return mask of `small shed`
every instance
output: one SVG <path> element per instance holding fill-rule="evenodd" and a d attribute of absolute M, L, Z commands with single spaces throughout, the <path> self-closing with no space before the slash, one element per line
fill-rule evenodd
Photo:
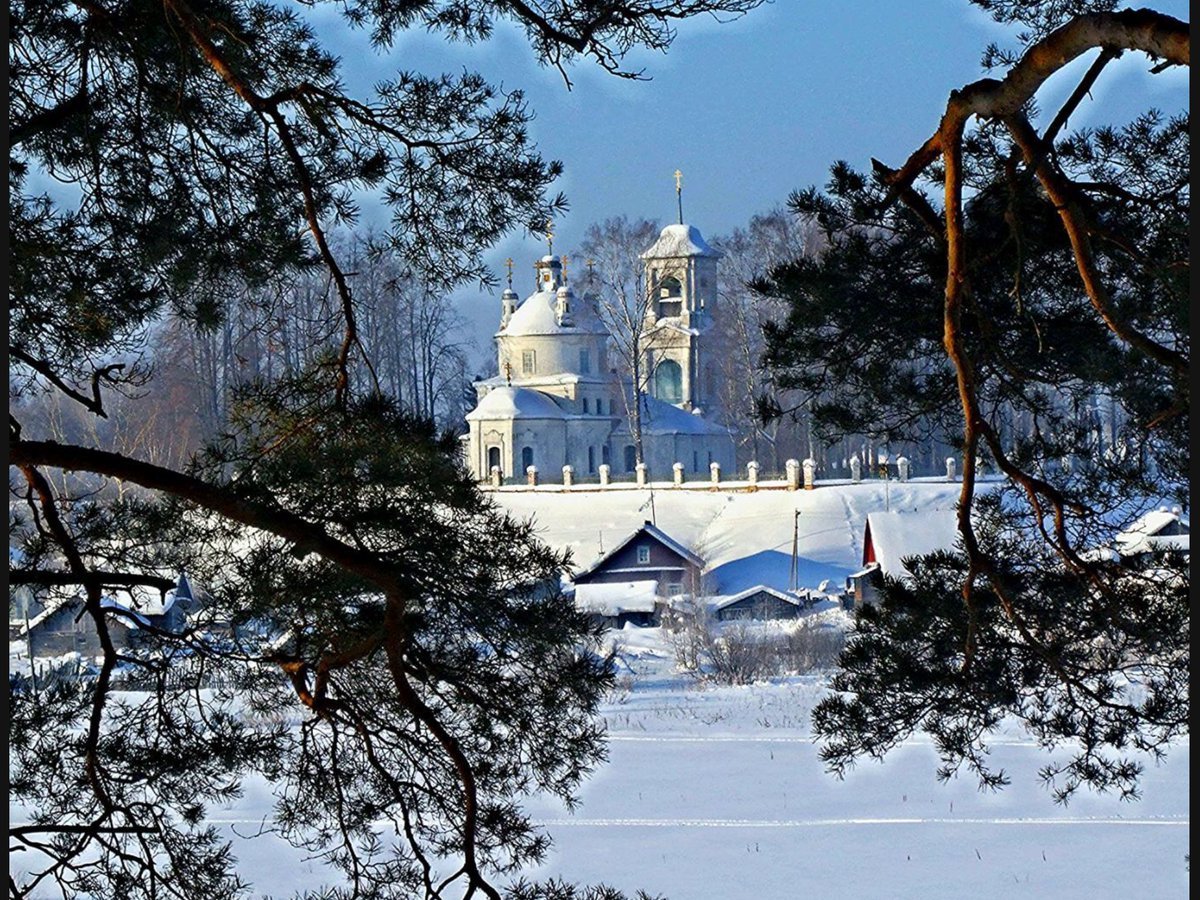
<path fill-rule="evenodd" d="M 574 600 L 576 607 L 597 619 L 606 627 L 620 628 L 627 624 L 650 626 L 657 624 L 661 600 L 658 593 L 658 583 L 654 580 L 636 580 L 624 582 L 593 582 L 576 586 Z"/>
<path fill-rule="evenodd" d="M 760 584 L 722 600 L 714 608 L 716 618 L 720 621 L 743 620 L 769 620 L 795 618 L 799 616 L 806 600 L 793 594 L 785 593 L 765 585 Z"/>

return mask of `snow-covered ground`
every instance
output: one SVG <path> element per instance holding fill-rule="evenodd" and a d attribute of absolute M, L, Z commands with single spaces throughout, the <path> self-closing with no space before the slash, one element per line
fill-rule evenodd
<path fill-rule="evenodd" d="M 499 505 L 517 517 L 535 519 L 542 539 L 557 549 L 570 549 L 576 566 L 582 570 L 653 516 L 657 526 L 706 560 L 711 593 L 728 596 L 760 583 L 782 590 L 788 588 L 794 527 L 798 537 L 798 587 L 815 589 L 827 578 L 840 587 L 847 576 L 861 567 L 866 514 L 882 510 L 913 511 L 954 509 L 962 485 L 939 479 L 920 479 L 903 483 L 875 481 L 824 485 L 815 490 L 710 491 L 663 486 L 654 490 L 602 489 L 563 491 L 558 485 L 536 490 L 498 490 L 490 494 Z"/>
<path fill-rule="evenodd" d="M 1188 894 L 1189 810 L 1189 744 L 1178 745 L 1163 765 L 1146 764 L 1142 800 L 1128 804 L 1107 796 L 1081 795 L 1066 808 L 1055 806 L 1036 778 L 1048 756 L 1016 729 L 997 737 L 994 757 L 1012 776 L 1012 785 L 998 793 L 980 793 L 969 776 L 939 784 L 933 750 L 920 740 L 906 744 L 882 763 L 865 762 L 842 782 L 825 773 L 809 734 L 808 712 L 825 689 L 821 675 L 742 687 L 703 687 L 665 672 L 671 667 L 662 643 L 648 630 L 629 639 L 638 676 L 628 679 L 603 710 L 610 730 L 610 760 L 583 786 L 581 807 L 572 815 L 555 802 L 535 799 L 527 806 L 554 838 L 555 846 L 545 865 L 526 874 L 659 892 L 677 900 L 767 900 L 805 896 L 828 898 L 1087 898 L 1183 898 Z M 211 811 L 211 819 L 234 841 L 241 868 L 262 893 L 278 898 L 322 882 L 321 868 L 269 835 L 247 840 L 269 814 L 271 796 L 263 784 L 251 784 L 244 799 L 228 809 Z"/>
<path fill-rule="evenodd" d="M 1037 778 L 1048 756 L 1015 726 L 996 736 L 993 760 L 1008 771 L 1013 783 L 1000 793 L 980 793 L 969 775 L 939 784 L 933 748 L 919 739 L 905 744 L 880 764 L 866 760 L 842 782 L 824 772 L 809 727 L 809 712 L 826 690 L 826 676 L 812 675 L 740 687 L 706 687 L 675 671 L 670 647 L 661 630 L 629 628 L 614 636 L 623 645 L 620 686 L 602 711 L 609 729 L 610 759 L 582 786 L 582 806 L 573 814 L 541 797 L 526 805 L 553 836 L 556 846 L 543 866 L 525 874 L 659 892 L 677 900 L 767 900 L 805 896 L 825 898 L 1169 898 L 1188 896 L 1189 742 L 1176 746 L 1163 765 L 1146 762 L 1142 800 L 1126 804 L 1110 796 L 1080 795 L 1067 807 L 1055 806 Z M 954 506 L 960 485 L 932 481 L 884 485 L 876 481 L 813 491 L 718 492 L 655 490 L 654 511 L 659 526 L 706 558 L 718 592 L 731 593 L 759 582 L 786 588 L 795 511 L 799 511 L 801 586 L 813 588 L 828 577 L 838 584 L 861 563 L 864 516 L 877 510 L 941 510 Z M 648 490 L 495 493 L 499 503 L 519 516 L 535 515 L 545 541 L 573 551 L 577 565 L 585 566 L 650 517 Z M 233 841 L 240 868 L 260 896 L 285 897 L 326 880 L 319 866 L 268 833 L 251 838 L 269 818 L 272 799 L 267 784 L 250 782 L 243 798 L 226 809 L 211 809 L 209 819 Z"/>

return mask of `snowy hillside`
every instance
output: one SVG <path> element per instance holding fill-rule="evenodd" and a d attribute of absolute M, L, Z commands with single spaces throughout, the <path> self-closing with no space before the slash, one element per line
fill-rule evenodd
<path fill-rule="evenodd" d="M 861 567 L 866 515 L 885 510 L 916 512 L 954 509 L 962 486 L 939 478 L 904 482 L 865 481 L 861 483 L 823 484 L 813 491 L 761 490 L 755 492 L 684 490 L 666 487 L 649 490 L 619 489 L 595 490 L 499 490 L 491 494 L 504 509 L 519 517 L 532 517 L 540 528 L 540 537 L 555 548 L 571 550 L 576 569 L 584 569 L 652 516 L 651 495 L 655 524 L 706 560 L 713 594 L 730 595 L 760 583 L 782 590 L 788 588 L 794 520 L 798 511 L 799 588 L 815 589 L 827 578 L 840 587 L 847 576 Z"/>

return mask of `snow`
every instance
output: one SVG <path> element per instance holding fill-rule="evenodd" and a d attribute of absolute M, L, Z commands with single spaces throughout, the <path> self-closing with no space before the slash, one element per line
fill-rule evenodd
<path fill-rule="evenodd" d="M 498 334 L 509 336 L 519 336 L 593 333 L 600 334 L 606 333 L 601 324 L 597 321 L 588 301 L 580 300 L 572 305 L 573 325 L 559 325 L 556 314 L 557 290 L 536 291 L 519 305 L 512 315 L 508 323 Z"/>
<path fill-rule="evenodd" d="M 609 758 L 581 787 L 581 806 L 572 814 L 549 797 L 518 798 L 555 843 L 544 864 L 521 875 L 589 883 L 604 881 L 631 893 L 640 888 L 678 900 L 768 900 L 793 896 L 1001 900 L 1012 898 L 1184 897 L 1188 894 L 1190 743 L 1185 737 L 1160 764 L 1146 757 L 1141 800 L 1126 804 L 1111 796 L 1079 795 L 1066 807 L 1055 805 L 1039 781 L 1038 770 L 1063 752 L 1048 753 L 1011 721 L 990 742 L 993 764 L 1006 770 L 1013 784 L 998 793 L 983 793 L 966 773 L 942 784 L 935 779 L 936 755 L 927 738 L 912 737 L 880 763 L 866 760 L 841 781 L 825 772 L 810 730 L 810 711 L 828 690 L 828 675 L 820 673 L 736 687 L 708 687 L 675 672 L 672 648 L 663 629 L 628 627 L 608 634 L 618 647 L 618 687 L 600 710 L 608 730 Z M 933 512 L 952 508 L 961 485 L 929 481 L 824 485 L 813 491 L 761 490 L 753 493 L 655 488 L 652 499 L 658 527 L 709 561 L 708 576 L 730 595 L 757 585 L 786 588 L 793 527 L 798 522 L 801 586 L 836 584 L 860 566 L 865 517 L 886 509 Z M 496 491 L 491 496 L 514 515 L 534 515 L 543 538 L 556 547 L 569 547 L 585 565 L 642 525 L 650 513 L 650 490 Z M 240 873 L 253 884 L 252 896 L 284 896 L 318 887 L 330 877 L 319 864 L 266 830 L 273 802 L 270 786 L 255 777 L 231 805 L 211 808 L 206 821 L 232 842 Z M 622 605 L 646 585 L 581 585 L 576 592 L 598 587 L 594 601 L 622 588 Z M 819 616 L 845 623 L 845 613 L 829 602 Z M 20 644 L 10 644 L 10 667 L 19 660 Z"/>
<path fill-rule="evenodd" d="M 566 418 L 567 414 L 546 395 L 540 392 L 525 388 L 506 386 L 492 389 L 484 397 L 475 409 L 466 416 L 467 421 L 523 418 L 554 419 Z"/>
<path fill-rule="evenodd" d="M 1161 508 L 1147 513 L 1123 531 L 1119 532 L 1115 537 L 1116 549 L 1123 555 L 1133 555 L 1154 550 L 1176 549 L 1186 553 L 1190 548 L 1190 521 L 1182 518 L 1178 511 Z M 1163 534 L 1164 531 L 1182 531 L 1182 534 Z"/>
<path fill-rule="evenodd" d="M 719 599 L 712 607 L 717 610 L 722 609 L 757 593 L 764 592 L 776 598 L 798 606 L 801 600 L 795 595 L 774 589 L 765 585 L 759 584 L 733 595 Z"/>
<path fill-rule="evenodd" d="M 695 435 L 714 434 L 725 434 L 726 430 L 706 420 L 700 415 L 692 413 L 653 397 L 643 395 L 642 430 L 644 434 L 691 434 Z"/>
<path fill-rule="evenodd" d="M 883 509 L 932 511 L 953 508 L 962 485 L 934 479 L 885 484 L 879 481 L 823 485 L 814 490 L 761 489 L 751 492 L 731 482 L 720 491 L 672 486 L 561 490 L 491 491 L 490 496 L 503 508 L 519 518 L 534 517 L 540 537 L 554 548 L 571 550 L 576 570 L 586 569 L 652 517 L 657 527 L 706 561 L 704 589 L 709 594 L 732 595 L 762 583 L 781 591 L 788 590 L 794 522 L 798 528 L 798 589 L 816 589 L 824 580 L 840 586 L 861 564 L 866 515 Z"/>
<path fill-rule="evenodd" d="M 576 587 L 574 594 L 576 607 L 582 610 L 605 616 L 616 616 L 623 612 L 653 612 L 657 601 L 657 582 L 653 580 L 635 580 L 625 582 L 581 584 Z"/>
<path fill-rule="evenodd" d="M 688 224 L 672 224 L 663 228 L 655 244 L 639 256 L 643 259 L 672 258 L 697 256 L 708 257 L 721 257 L 720 253 L 707 244 L 696 227 Z"/>
<path fill-rule="evenodd" d="M 875 558 L 884 574 L 900 578 L 908 573 L 901 560 L 909 557 L 923 555 L 942 550 L 953 551 L 959 540 L 957 510 L 952 509 L 923 509 L 919 511 L 877 511 L 867 515 Z"/>

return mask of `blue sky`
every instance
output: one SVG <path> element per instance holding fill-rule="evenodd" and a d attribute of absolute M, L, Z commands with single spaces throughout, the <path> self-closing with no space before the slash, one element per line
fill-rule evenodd
<path fill-rule="evenodd" d="M 852 2 L 833 0 L 780 0 L 723 25 L 707 18 L 681 24 L 677 41 L 666 54 L 641 54 L 632 60 L 651 80 L 634 82 L 616 78 L 583 60 L 570 71 L 574 86 L 569 92 L 557 71 L 540 68 L 516 30 L 502 28 L 483 45 L 454 45 L 426 32 L 407 33 L 387 55 L 373 56 L 364 39 L 334 48 L 346 59 L 346 78 L 355 88 L 404 68 L 428 72 L 476 70 L 507 89 L 522 88 L 536 116 L 529 131 L 545 157 L 563 160 L 566 169 L 557 186 L 569 199 L 571 211 L 556 223 L 555 252 L 570 252 L 590 223 L 618 214 L 671 221 L 675 215 L 673 170 L 684 172 L 684 217 L 710 238 L 747 223 L 751 216 L 784 203 L 792 190 L 825 181 L 830 163 L 840 158 L 865 169 L 873 156 L 896 166 L 931 134 L 952 89 L 984 76 L 978 61 L 988 42 L 1011 43 L 1009 31 L 963 0 L 924 0 Z M 1145 56 L 1129 54 L 1113 64 L 1070 125 L 1077 126 L 1112 121 L 1113 107 L 1130 115 L 1152 105 L 1170 112 L 1187 107 L 1187 72 L 1174 70 L 1150 77 Z M 471 320 L 471 336 L 486 355 L 499 312 L 499 297 L 468 288 L 456 292 L 455 302 Z M 513 234 L 488 255 L 499 274 L 506 256 L 515 258 L 515 286 L 522 295 L 532 286 L 519 280 L 546 246 L 534 237 Z M 1046 110 L 1066 96 L 1091 60 L 1088 55 L 1055 77 L 1042 97 Z M 1186 2 L 1154 2 L 1155 8 L 1187 20 Z"/>

